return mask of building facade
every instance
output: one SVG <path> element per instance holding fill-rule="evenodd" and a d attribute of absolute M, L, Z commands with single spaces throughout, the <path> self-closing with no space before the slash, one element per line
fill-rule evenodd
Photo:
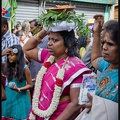
<path fill-rule="evenodd" d="M 116 0 L 116 3 L 115 4 L 111 6 L 110 15 L 110 19 L 113 19 L 118 20 L 118 0 Z"/>
<path fill-rule="evenodd" d="M 77 13 L 78 14 L 82 14 L 83 12 L 86 16 L 85 17 L 86 22 L 87 22 L 94 18 L 92 17 L 96 14 L 101 14 L 105 16 L 105 21 L 109 20 L 111 16 L 110 17 L 112 6 L 113 6 L 117 3 L 116 2 L 115 0 L 17 0 L 18 6 L 18 8 L 16 10 L 16 21 L 24 22 L 22 21 L 27 20 L 37 19 L 41 13 L 45 8 L 54 7 L 56 7 L 54 6 L 58 4 L 60 5 L 67 4 L 74 5 L 76 6 L 75 10 Z"/>

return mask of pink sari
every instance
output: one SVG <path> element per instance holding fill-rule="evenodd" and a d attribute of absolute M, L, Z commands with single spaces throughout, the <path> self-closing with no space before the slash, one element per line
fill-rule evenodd
<path fill-rule="evenodd" d="M 62 95 L 66 95 L 69 96 L 69 92 L 70 88 L 80 87 L 80 83 L 82 82 L 82 76 L 83 72 L 86 73 L 91 73 L 91 70 L 87 68 L 79 58 L 75 57 L 69 57 L 66 64 L 65 69 L 65 74 L 63 82 L 62 91 Z M 65 59 L 61 59 L 63 60 L 60 60 L 56 63 L 52 64 L 48 69 L 46 74 L 44 75 L 42 83 L 41 92 L 40 96 L 39 97 L 39 106 L 38 104 L 39 109 L 44 110 L 46 110 L 50 105 L 51 101 L 53 97 L 54 87 L 55 87 L 56 75 L 58 71 L 58 69 L 62 67 L 65 61 Z M 55 120 L 63 111 L 70 102 L 70 100 L 62 102 L 60 102 L 57 108 L 50 118 L 48 119 L 51 120 Z M 38 58 L 40 62 L 45 62 L 48 57 L 50 56 L 48 51 L 46 50 L 40 50 L 38 53 Z M 36 116 L 36 120 L 48 120 L 43 118 Z"/>

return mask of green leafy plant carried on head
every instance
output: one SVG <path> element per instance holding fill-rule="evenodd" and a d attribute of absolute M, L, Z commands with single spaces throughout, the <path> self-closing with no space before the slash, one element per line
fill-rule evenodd
<path fill-rule="evenodd" d="M 44 26 L 49 28 L 50 27 L 54 27 L 54 24 L 52 23 L 56 23 L 56 24 L 62 21 L 66 21 L 66 22 L 70 23 L 74 22 L 75 24 L 75 28 L 78 30 L 79 34 L 83 35 L 88 36 L 88 35 L 90 31 L 90 30 L 87 25 L 86 25 L 84 21 L 85 19 L 84 20 L 85 15 L 84 14 L 78 15 L 77 15 L 75 11 L 67 11 L 67 9 L 65 9 L 61 11 L 49 10 L 48 9 L 47 13 L 43 12 L 42 13 L 39 17 L 39 21 L 38 23 Z"/>

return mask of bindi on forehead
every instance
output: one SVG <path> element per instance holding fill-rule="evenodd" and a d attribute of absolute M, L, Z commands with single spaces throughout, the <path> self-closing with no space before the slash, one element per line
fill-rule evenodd
<path fill-rule="evenodd" d="M 111 41 L 109 37 L 107 36 L 105 36 L 103 41 L 106 42 Z"/>

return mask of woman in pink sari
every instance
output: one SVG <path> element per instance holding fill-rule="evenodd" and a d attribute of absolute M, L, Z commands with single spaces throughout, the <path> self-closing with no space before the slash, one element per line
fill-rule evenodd
<path fill-rule="evenodd" d="M 33 59 L 43 64 L 42 68 L 40 70 L 37 75 L 36 80 L 34 92 L 33 96 L 32 105 L 29 116 L 28 115 L 28 120 L 74 120 L 80 112 L 80 108 L 83 106 L 78 105 L 78 100 L 80 89 L 80 85 L 82 81 L 83 77 L 83 74 L 88 74 L 92 72 L 91 70 L 87 68 L 84 64 L 78 57 L 74 31 L 71 27 L 69 29 L 65 26 L 64 25 L 60 31 L 60 26 L 58 31 L 51 30 L 49 34 L 48 49 L 37 48 L 38 43 L 47 35 L 47 31 L 43 29 L 35 36 L 31 37 L 23 47 L 23 50 L 26 55 L 31 59 Z"/>

